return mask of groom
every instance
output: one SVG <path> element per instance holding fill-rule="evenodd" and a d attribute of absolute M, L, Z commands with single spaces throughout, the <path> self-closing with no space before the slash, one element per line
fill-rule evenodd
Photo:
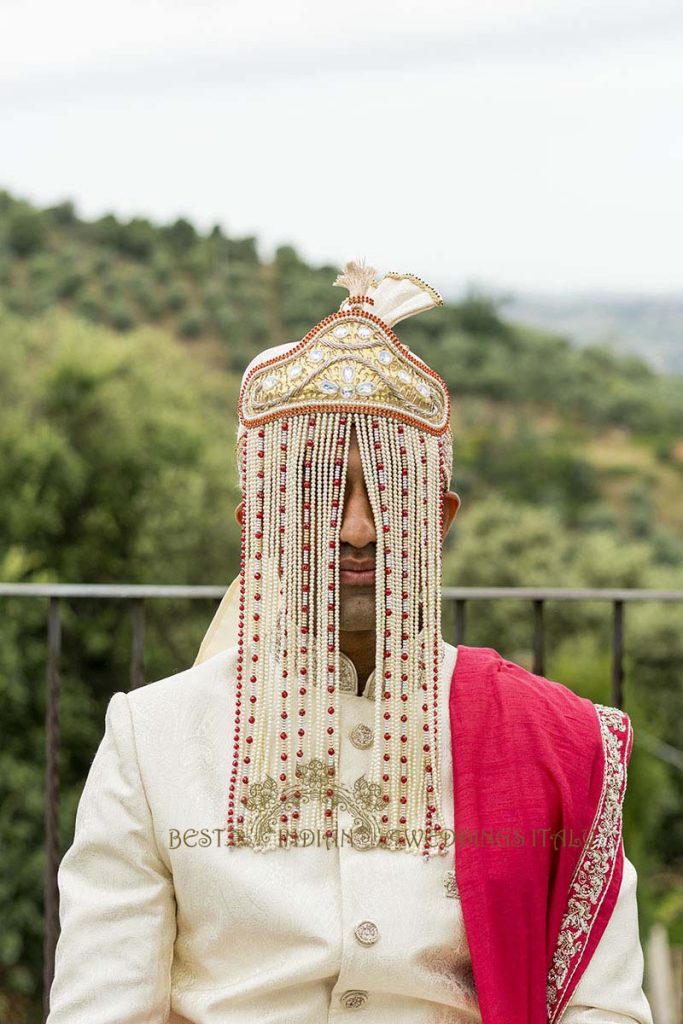
<path fill-rule="evenodd" d="M 457 1022 L 489 1024 L 653 1024 L 642 986 L 635 871 L 623 853 L 622 809 L 633 736 L 628 717 L 510 662 L 492 648 L 454 647 L 442 639 L 440 618 L 441 546 L 460 504 L 451 489 L 450 395 L 439 375 L 401 344 L 391 328 L 402 319 L 442 304 L 437 292 L 412 274 L 388 274 L 378 283 L 373 269 L 351 262 L 337 281 L 350 296 L 302 339 L 261 353 L 246 370 L 240 392 L 238 454 L 242 499 L 237 514 L 243 532 L 240 571 L 221 604 L 192 668 L 134 691 L 114 694 L 107 710 L 106 728 L 79 804 L 74 841 L 60 866 L 61 926 L 48 1024 L 238 1024 L 345 1021 L 350 1013 L 375 1024 Z"/>

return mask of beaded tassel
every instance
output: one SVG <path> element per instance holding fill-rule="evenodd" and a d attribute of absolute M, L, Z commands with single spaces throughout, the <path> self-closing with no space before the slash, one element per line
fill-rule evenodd
<path fill-rule="evenodd" d="M 439 508 L 442 502 L 438 438 L 381 416 L 354 413 L 367 491 L 376 523 L 376 666 L 375 739 L 372 754 L 371 779 L 380 783 L 384 807 L 381 842 L 389 848 L 429 854 L 429 848 L 443 828 L 438 736 L 441 629 L 441 545 L 430 509 Z M 435 656 L 426 659 L 425 647 Z M 437 852 L 446 852 L 444 843 Z"/>
<path fill-rule="evenodd" d="M 438 836 L 442 828 L 438 733 L 441 650 L 441 520 L 430 511 L 441 507 L 442 491 L 448 483 L 442 438 L 375 412 L 313 411 L 273 419 L 245 431 L 239 454 L 244 513 L 241 547 L 235 730 L 227 823 L 228 845 L 264 850 L 295 845 L 302 831 L 311 829 L 330 839 L 338 834 L 335 785 L 339 777 L 338 701 L 339 657 L 339 542 L 351 427 L 355 425 L 367 489 L 376 525 L 376 668 L 375 735 L 369 779 L 380 787 L 379 843 L 386 848 L 428 855 L 446 851 Z M 310 782 L 316 783 L 318 800 L 310 798 Z"/>

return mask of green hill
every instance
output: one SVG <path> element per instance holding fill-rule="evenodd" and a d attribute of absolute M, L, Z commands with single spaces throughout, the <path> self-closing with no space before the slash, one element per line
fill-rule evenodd
<path fill-rule="evenodd" d="M 639 516 L 641 533 L 649 515 L 651 532 L 683 529 L 683 405 L 680 379 L 657 374 L 637 357 L 619 357 L 598 346 L 582 348 L 550 333 L 504 322 L 495 301 L 473 292 L 465 300 L 400 325 L 400 337 L 441 372 L 454 395 L 457 478 L 466 495 L 499 490 L 516 499 L 556 506 L 568 523 L 578 524 L 589 511 L 629 528 Z M 91 222 L 80 219 L 69 202 L 43 210 L 0 192 L 0 304 L 20 317 L 32 319 L 55 308 L 124 335 L 150 324 L 190 345 L 194 358 L 217 369 L 240 374 L 251 357 L 265 347 L 301 337 L 319 318 L 336 309 L 345 294 L 331 287 L 337 266 L 306 266 L 292 247 L 279 247 L 271 264 L 260 262 L 255 237 L 229 239 L 218 226 L 203 236 L 184 218 L 163 226 L 138 217 L 124 222 L 110 215 Z"/>

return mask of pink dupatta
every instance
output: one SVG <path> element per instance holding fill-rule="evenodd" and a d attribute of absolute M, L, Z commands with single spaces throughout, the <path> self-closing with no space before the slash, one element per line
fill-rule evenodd
<path fill-rule="evenodd" d="M 529 672 L 492 649 L 459 646 L 449 700 L 454 781 L 455 869 L 483 1024 L 556 1024 L 591 957 L 616 903 L 623 870 L 622 807 L 632 743 L 631 722 L 625 713 L 578 696 L 564 685 Z"/>

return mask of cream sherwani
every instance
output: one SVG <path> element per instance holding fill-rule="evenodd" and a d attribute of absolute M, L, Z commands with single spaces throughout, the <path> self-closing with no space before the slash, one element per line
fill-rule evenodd
<path fill-rule="evenodd" d="M 115 692 L 107 708 L 105 733 L 91 767 L 78 809 L 74 842 L 63 857 L 59 872 L 61 928 L 48 1024 L 316 1024 L 362 1020 L 376 1024 L 472 1024 L 481 1020 L 453 869 L 453 854 L 425 861 L 419 856 L 379 849 L 359 850 L 348 844 L 256 852 L 248 848 L 226 848 L 224 831 L 232 740 L 236 647 L 187 670 L 131 692 Z M 638 932 L 635 869 L 626 859 L 619 898 L 611 920 L 563 1016 L 563 1024 L 653 1023 L 642 985 L 643 960 Z M 352 788 L 356 778 L 369 771 L 374 714 L 374 677 L 369 678 L 363 695 L 356 695 L 354 665 L 343 658 L 348 690 L 340 692 L 341 782 Z M 442 701 L 441 730 L 445 825 L 453 827 L 452 769 L 448 701 Z M 445 643 L 441 677 L 447 694 L 458 651 Z"/>

